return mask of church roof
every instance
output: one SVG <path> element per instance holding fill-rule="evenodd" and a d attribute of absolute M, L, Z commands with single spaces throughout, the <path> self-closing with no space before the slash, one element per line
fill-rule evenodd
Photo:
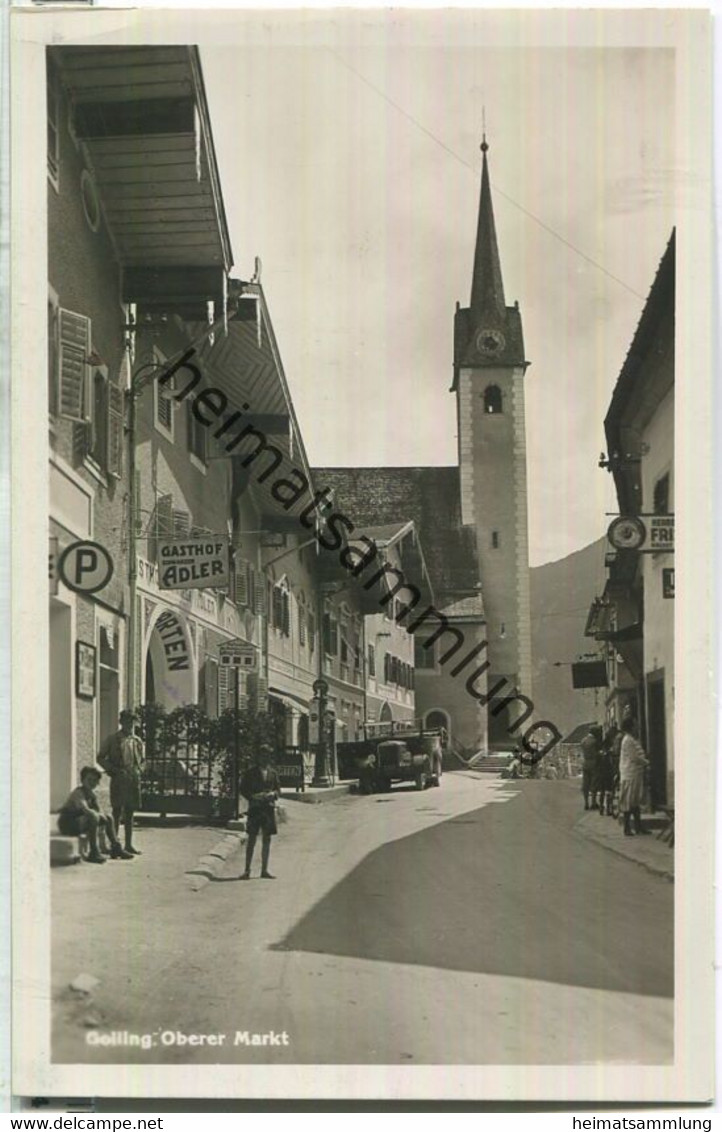
<path fill-rule="evenodd" d="M 512 308 L 506 305 L 493 210 L 487 153 L 489 148 L 485 138 L 482 144 L 483 162 L 477 231 L 474 259 L 470 305 L 466 308 L 457 307 L 454 325 L 454 382 L 452 388 L 456 389 L 459 367 L 477 368 L 505 366 L 526 366 L 521 318 L 517 303 Z"/>
<path fill-rule="evenodd" d="M 488 145 L 485 139 L 482 144 L 483 162 L 479 210 L 471 295 L 470 310 L 474 324 L 479 324 L 484 316 L 494 312 L 503 320 L 506 309 L 501 268 L 494 219 L 487 157 Z"/>
<path fill-rule="evenodd" d="M 314 482 L 319 488 L 326 487 L 333 491 L 335 509 L 343 513 L 361 533 L 388 525 L 398 526 L 402 521 L 413 521 L 418 532 L 438 608 L 443 609 L 448 603 L 461 597 L 471 598 L 471 605 L 465 604 L 465 611 L 481 616 L 482 609 L 475 529 L 461 524 L 459 468 L 453 467 L 377 467 L 355 468 L 341 467 L 313 469 Z"/>

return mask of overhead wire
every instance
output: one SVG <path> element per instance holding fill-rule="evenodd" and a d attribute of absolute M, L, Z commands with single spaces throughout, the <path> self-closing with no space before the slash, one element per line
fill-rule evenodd
<path fill-rule="evenodd" d="M 643 302 L 645 297 L 578 247 L 500 188 L 496 182 L 492 182 L 495 194 L 502 197 L 514 207 L 573 252 Z M 386 102 L 453 158 L 476 174 L 476 168 L 452 149 L 435 134 L 344 59 L 333 48 L 326 48 L 329 54 Z"/>

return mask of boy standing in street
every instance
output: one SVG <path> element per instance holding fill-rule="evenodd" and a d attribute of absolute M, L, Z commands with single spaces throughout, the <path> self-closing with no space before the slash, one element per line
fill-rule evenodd
<path fill-rule="evenodd" d="M 134 712 L 126 708 L 119 715 L 120 730 L 106 740 L 97 759 L 98 763 L 110 776 L 110 800 L 115 824 L 118 829 L 123 822 L 125 831 L 125 852 L 134 855 L 140 855 L 140 851 L 133 846 L 133 818 L 141 803 L 141 771 L 143 764 L 143 746 L 141 741 L 134 733 Z"/>
<path fill-rule="evenodd" d="M 262 833 L 262 866 L 261 877 L 265 879 L 276 879 L 268 870 L 270 853 L 271 837 L 277 833 L 275 810 L 276 799 L 280 793 L 280 785 L 277 773 L 270 765 L 272 750 L 269 744 L 261 744 L 255 763 L 243 774 L 240 785 L 240 793 L 248 801 L 247 824 L 247 838 L 245 871 L 240 879 L 249 879 L 253 856 L 258 833 Z"/>

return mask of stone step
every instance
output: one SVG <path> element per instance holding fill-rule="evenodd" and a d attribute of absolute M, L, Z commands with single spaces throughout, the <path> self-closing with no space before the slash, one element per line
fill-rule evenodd
<path fill-rule="evenodd" d="M 86 836 L 74 837 L 60 834 L 57 827 L 58 813 L 49 813 L 50 863 L 51 867 L 75 864 L 81 861 L 88 851 L 88 845 Z"/>
<path fill-rule="evenodd" d="M 81 838 L 69 837 L 55 833 L 50 836 L 50 866 L 54 867 L 75 864 L 81 862 Z"/>

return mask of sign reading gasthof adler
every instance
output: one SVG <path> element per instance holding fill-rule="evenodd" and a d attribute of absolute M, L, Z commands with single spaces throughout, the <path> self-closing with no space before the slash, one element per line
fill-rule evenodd
<path fill-rule="evenodd" d="M 230 557 L 228 540 L 205 538 L 190 538 L 182 541 L 158 541 L 159 586 L 163 589 L 189 589 L 227 586 L 229 582 L 229 563 Z"/>

